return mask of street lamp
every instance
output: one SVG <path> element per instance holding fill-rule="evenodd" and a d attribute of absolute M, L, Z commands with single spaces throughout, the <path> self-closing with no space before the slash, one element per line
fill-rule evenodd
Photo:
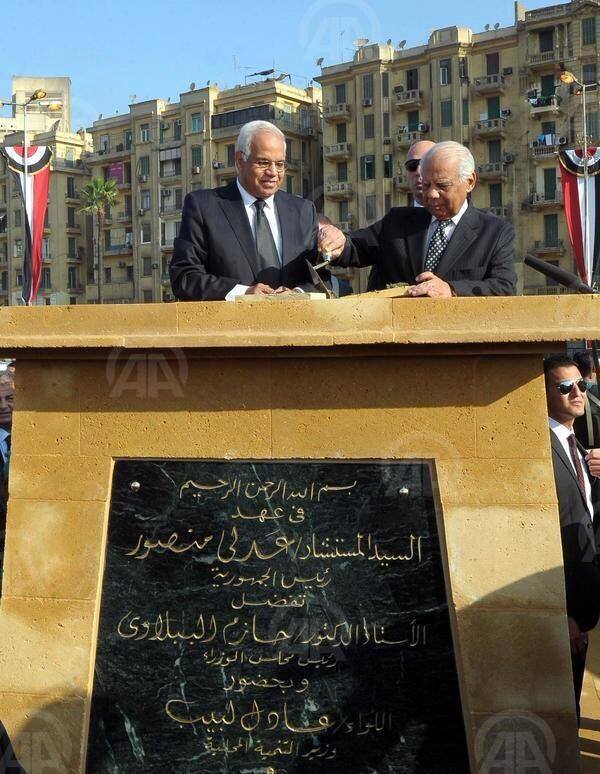
<path fill-rule="evenodd" d="M 571 71 L 563 71 L 560 76 L 560 81 L 564 84 L 568 85 L 575 84 L 580 88 L 582 96 L 583 145 L 584 194 L 584 211 L 583 215 L 584 219 L 583 237 L 584 243 L 584 260 L 587 276 L 587 282 L 591 285 L 593 281 L 592 272 L 593 267 L 592 265 L 593 259 L 590 252 L 589 217 L 588 198 L 588 149 L 587 126 L 586 97 L 586 90 L 592 87 L 596 87 L 598 83 L 582 84 Z"/>

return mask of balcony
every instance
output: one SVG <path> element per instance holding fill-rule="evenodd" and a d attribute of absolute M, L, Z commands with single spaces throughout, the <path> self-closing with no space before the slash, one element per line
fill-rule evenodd
<path fill-rule="evenodd" d="M 132 212 L 130 211 L 127 211 L 123 212 L 119 212 L 116 219 L 118 223 L 128 223 L 132 221 Z"/>
<path fill-rule="evenodd" d="M 81 234 L 81 227 L 79 224 L 71 223 L 67 223 L 66 227 L 67 233 L 68 233 L 72 235 L 77 235 Z"/>
<path fill-rule="evenodd" d="M 397 190 L 404 191 L 409 190 L 409 185 L 408 180 L 406 175 L 402 173 L 403 174 L 398 174 L 394 176 L 393 181 L 394 188 Z"/>
<path fill-rule="evenodd" d="M 415 142 L 427 139 L 428 132 L 423 130 L 411 131 L 401 131 L 399 130 L 397 135 L 395 144 L 398 149 L 405 149 L 410 147 Z"/>
<path fill-rule="evenodd" d="M 547 160 L 556 156 L 560 147 L 555 141 L 550 144 L 542 143 L 538 141 L 535 141 L 530 144 L 529 151 L 531 157 L 535 163 L 542 161 Z M 551 136 L 556 140 L 556 136 Z"/>
<path fill-rule="evenodd" d="M 102 293 L 103 303 L 134 301 L 134 289 L 132 281 L 126 280 L 124 281 L 115 281 L 108 283 L 102 283 Z M 86 291 L 87 300 L 91 302 L 98 302 L 98 288 L 97 284 L 87 284 Z"/>
<path fill-rule="evenodd" d="M 423 92 L 419 90 L 410 90 L 408 91 L 397 91 L 395 105 L 397 109 L 404 109 L 422 107 L 424 103 Z"/>
<path fill-rule="evenodd" d="M 131 155 L 131 147 L 124 144 L 118 144 L 111 148 L 101 149 L 86 156 L 86 162 L 91 164 L 98 163 L 106 163 L 112 161 L 126 158 Z"/>
<path fill-rule="evenodd" d="M 172 215 L 181 212 L 182 206 L 177 204 L 172 204 L 162 203 L 160 211 L 162 215 Z"/>
<path fill-rule="evenodd" d="M 80 203 L 80 193 L 79 191 L 74 189 L 75 190 L 67 190 L 65 197 L 68 202 L 75 202 Z"/>
<path fill-rule="evenodd" d="M 81 283 L 77 283 L 74 285 L 69 285 L 66 292 L 74 294 L 79 294 L 85 292 L 85 288 Z"/>
<path fill-rule="evenodd" d="M 133 249 L 131 241 L 130 242 L 118 245 L 110 245 L 109 247 L 105 247 L 103 252 L 105 257 L 108 257 L 120 255 L 126 254 L 124 255 L 132 254 Z"/>
<path fill-rule="evenodd" d="M 174 248 L 174 241 L 175 237 L 173 236 L 174 237 L 164 239 L 161 243 L 161 247 L 160 245 L 162 251 L 172 251 Z"/>
<path fill-rule="evenodd" d="M 325 105 L 323 109 L 323 116 L 325 121 L 333 123 L 340 122 L 344 122 L 350 119 L 350 105 L 345 102 L 331 105 Z"/>
<path fill-rule="evenodd" d="M 485 139 L 505 138 L 506 134 L 507 118 L 503 117 L 496 118 L 485 120 L 475 122 L 473 126 L 473 138 Z"/>
<path fill-rule="evenodd" d="M 325 191 L 327 198 L 334 200 L 350 200 L 353 196 L 353 187 L 351 183 L 347 182 L 338 182 L 336 183 L 331 183 L 326 185 Z"/>
<path fill-rule="evenodd" d="M 551 115 L 557 115 L 562 112 L 559 99 L 556 95 L 555 95 L 537 97 L 530 100 L 530 117 L 532 118 Z"/>
<path fill-rule="evenodd" d="M 72 254 L 67 254 L 66 259 L 68 263 L 81 263 L 82 258 L 79 254 L 75 254 L 71 253 Z"/>
<path fill-rule="evenodd" d="M 507 164 L 504 162 L 496 162 L 480 165 L 478 165 L 477 170 L 478 178 L 483 181 L 498 182 L 505 182 L 508 176 L 507 171 Z"/>
<path fill-rule="evenodd" d="M 181 169 L 177 170 L 160 171 L 159 176 L 161 180 L 170 180 L 181 177 Z"/>
<path fill-rule="evenodd" d="M 471 89 L 473 95 L 501 95 L 505 93 L 506 89 L 506 85 L 504 76 L 500 74 L 493 74 L 474 78 Z"/>
<path fill-rule="evenodd" d="M 125 180 L 121 182 L 117 182 L 116 186 L 118 190 L 127 190 L 131 189 L 132 183 L 130 179 L 129 180 Z"/>
<path fill-rule="evenodd" d="M 561 239 L 546 239 L 544 240 L 535 240 L 534 245 L 531 252 L 536 255 L 543 255 L 550 254 L 559 255 L 564 253 L 564 241 Z"/>
<path fill-rule="evenodd" d="M 344 142 L 325 146 L 324 153 L 325 157 L 330 160 L 339 159 L 350 159 L 352 156 L 352 147 L 351 143 Z"/>
<path fill-rule="evenodd" d="M 563 48 L 555 47 L 552 51 L 532 53 L 527 54 L 526 59 L 527 66 L 531 71 L 535 71 L 553 69 L 559 69 L 565 58 L 565 52 Z"/>
<path fill-rule="evenodd" d="M 482 208 L 484 211 L 503 219 L 508 219 L 511 215 L 511 208 L 508 206 L 491 206 L 486 208 Z"/>
<path fill-rule="evenodd" d="M 562 208 L 563 204 L 563 193 L 561 188 L 558 188 L 551 192 L 535 192 L 531 194 L 527 202 L 527 205 L 532 208 L 537 210 L 544 209 Z"/>

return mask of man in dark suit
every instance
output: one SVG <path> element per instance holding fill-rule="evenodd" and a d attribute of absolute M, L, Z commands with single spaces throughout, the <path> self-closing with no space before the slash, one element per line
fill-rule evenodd
<path fill-rule="evenodd" d="M 408 295 L 436 297 L 500 295 L 513 295 L 516 291 L 516 275 L 514 267 L 514 230 L 510 224 L 471 205 L 467 198 L 477 182 L 473 156 L 468 149 L 456 142 L 442 142 L 431 148 L 421 160 L 421 170 L 424 208 L 394 208 L 379 221 L 367 228 L 352 232 L 346 237 L 333 226 L 324 227 L 319 234 L 319 247 L 331 254 L 337 266 L 377 266 L 377 289 L 385 288 L 389 283 L 409 282 Z"/>
<path fill-rule="evenodd" d="M 174 254 L 170 264 L 170 276 L 174 295 L 180 300 L 232 300 L 239 295 L 267 295 L 296 287 L 313 290 L 306 264 L 306 258 L 316 258 L 317 215 L 312 202 L 278 190 L 285 173 L 285 138 L 280 130 L 269 122 L 255 121 L 242 126 L 236 143 L 235 162 L 238 174 L 237 180 L 221 188 L 195 191 L 185 196 L 180 233 L 174 244 Z"/>
<path fill-rule="evenodd" d="M 579 704 L 584 673 L 588 639 L 587 632 L 596 626 L 600 615 L 600 480 L 600 449 L 589 452 L 577 442 L 573 430 L 574 420 L 584 413 L 586 384 L 573 360 L 563 355 L 554 355 L 545 358 L 544 367 L 553 464 L 559 511 L 565 579 L 566 599 L 576 704 L 579 718 Z"/>

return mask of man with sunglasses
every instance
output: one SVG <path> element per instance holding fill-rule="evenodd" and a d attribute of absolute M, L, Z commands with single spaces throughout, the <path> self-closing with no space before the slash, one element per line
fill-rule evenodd
<path fill-rule="evenodd" d="M 585 394 L 587 386 L 574 360 L 564 355 L 552 355 L 544 360 L 544 369 L 553 465 L 559 511 L 565 580 L 567 610 L 575 695 L 578 718 L 580 711 L 579 704 L 583 680 L 588 640 L 587 631 L 595 627 L 600 616 L 600 475 L 600 450 L 595 449 L 588 453 L 578 442 L 572 429 L 576 418 L 582 416 L 585 410 Z"/>
<path fill-rule="evenodd" d="M 286 142 L 283 133 L 273 124 L 263 121 L 253 121 L 242 126 L 237 139 L 235 154 L 237 179 L 224 187 L 211 190 L 198 190 L 187 195 L 184 202 L 180 232 L 174 244 L 174 253 L 170 265 L 170 277 L 174 295 L 181 300 L 233 300 L 240 295 L 269 295 L 293 288 L 313 290 L 305 259 L 317 259 L 316 241 L 318 228 L 317 216 L 313 202 L 279 190 L 285 175 Z"/>
<path fill-rule="evenodd" d="M 424 207 L 422 179 L 420 168 L 421 160 L 426 154 L 436 144 L 432 141 L 426 140 L 422 140 L 412 144 L 408 150 L 404 166 L 410 191 L 413 199 L 413 206 L 418 207 Z"/>

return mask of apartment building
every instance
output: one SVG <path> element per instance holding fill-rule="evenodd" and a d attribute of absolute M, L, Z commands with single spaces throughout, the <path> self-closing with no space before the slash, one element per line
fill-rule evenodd
<path fill-rule="evenodd" d="M 13 116 L 0 118 L 0 143 L 6 146 L 23 144 L 23 104 L 37 88 L 46 91 L 46 99 L 41 103 L 32 103 L 27 110 L 28 143 L 49 146 L 53 151 L 48 204 L 42 246 L 42 273 L 36 304 L 77 304 L 85 301 L 85 264 L 91 254 L 87 240 L 87 219 L 79 211 L 81 206 L 79 196 L 80 187 L 89 177 L 81 157 L 92 149 L 91 138 L 83 129 L 72 133 L 70 125 L 70 82 L 69 78 L 13 77 L 12 85 Z M 24 209 L 19 189 L 2 157 L 0 161 L 0 305 L 16 305 L 20 303 L 23 281 Z"/>
<path fill-rule="evenodd" d="M 270 121 L 280 128 L 286 136 L 288 166 L 283 186 L 290 193 L 319 200 L 322 194 L 321 134 L 320 125 L 320 89 L 311 87 L 304 89 L 285 83 L 282 76 L 224 90 L 212 85 L 197 89 L 193 83 L 187 92 L 181 93 L 177 104 L 158 99 L 132 104 L 127 114 L 97 120 L 89 130 L 93 138 L 94 152 L 87 155 L 84 162 L 94 176 L 115 179 L 119 193 L 118 205 L 105 213 L 104 233 L 100 236 L 103 246 L 102 302 L 151 302 L 172 300 L 168 275 L 168 265 L 180 224 L 183 199 L 188 191 L 222 185 L 235 178 L 234 149 L 237 134 L 243 123 L 258 119 Z M 88 273 L 86 295 L 90 303 L 98 300 L 98 269 Z"/>
<path fill-rule="evenodd" d="M 599 0 L 576 0 L 528 12 L 516 2 L 514 25 L 504 28 L 492 24 L 478 34 L 463 26 L 433 30 L 426 45 L 409 48 L 367 43 L 356 50 L 352 61 L 322 68 L 323 120 L 325 214 L 343 229 L 362 227 L 378 219 L 393 206 L 411 204 L 404 168 L 407 149 L 417 139 L 454 140 L 470 146 L 477 164 L 479 181 L 472 198 L 475 205 L 513 222 L 516 231 L 518 257 L 531 253 L 571 271 L 574 267 L 567 236 L 557 155 L 559 148 L 580 145 L 583 132 L 581 97 L 560 83 L 560 72 L 570 69 L 583 84 L 597 82 Z M 529 294 L 562 291 L 519 262 L 520 289 Z M 587 131 L 590 142 L 600 142 L 597 89 L 588 94 Z M 365 288 L 366 271 L 353 278 L 357 291 Z"/>

